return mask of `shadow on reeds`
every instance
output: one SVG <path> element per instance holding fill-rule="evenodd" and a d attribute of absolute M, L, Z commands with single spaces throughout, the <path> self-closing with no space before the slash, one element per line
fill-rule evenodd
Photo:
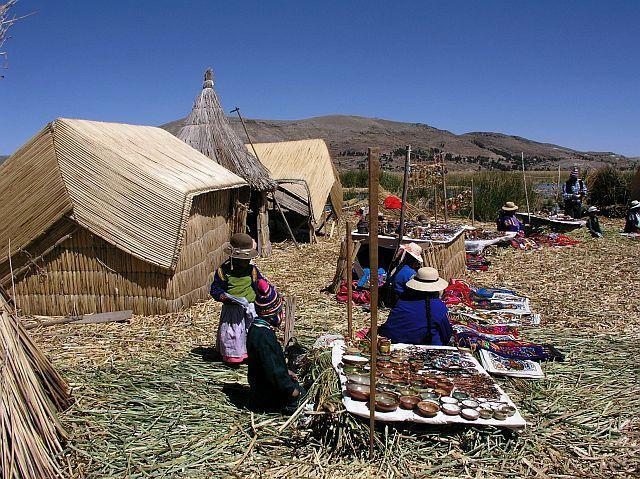
<path fill-rule="evenodd" d="M 199 346 L 191 349 L 191 354 L 200 356 L 204 362 L 216 362 L 221 363 L 223 362 L 221 354 L 213 347 Z"/>
<path fill-rule="evenodd" d="M 250 391 L 248 386 L 234 382 L 225 382 L 222 386 L 222 392 L 226 395 L 228 400 L 236 407 L 242 409 L 246 408 L 248 403 L 249 393 Z"/>

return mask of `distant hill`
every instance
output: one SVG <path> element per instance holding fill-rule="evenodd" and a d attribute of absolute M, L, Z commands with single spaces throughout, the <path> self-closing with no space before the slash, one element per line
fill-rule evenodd
<path fill-rule="evenodd" d="M 260 120 L 244 119 L 253 142 L 269 142 L 315 138 L 322 138 L 326 141 L 337 167 L 341 170 L 353 169 L 364 166 L 367 148 L 374 145 L 381 148 L 383 167 L 388 170 L 401 169 L 403 164 L 404 147 L 410 144 L 415 152 L 429 155 L 435 151 L 446 153 L 450 168 L 456 170 L 499 169 L 507 170 L 521 168 L 520 155 L 524 152 L 527 168 L 542 170 L 555 169 L 560 165 L 563 169 L 570 168 L 575 162 L 582 168 L 592 168 L 609 164 L 621 169 L 629 169 L 640 163 L 637 158 L 632 159 L 612 152 L 582 152 L 556 145 L 534 141 L 521 137 L 489 132 L 472 132 L 459 135 L 419 123 L 406 123 L 373 118 L 343 115 L 331 115 L 298 120 Z M 164 124 L 163 128 L 175 135 L 179 131 L 184 119 Z M 237 117 L 230 117 L 231 124 L 243 140 L 246 136 Z"/>

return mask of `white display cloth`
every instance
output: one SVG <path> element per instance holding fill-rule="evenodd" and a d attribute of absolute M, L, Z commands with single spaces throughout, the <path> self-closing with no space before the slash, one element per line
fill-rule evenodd
<path fill-rule="evenodd" d="M 472 253 L 481 253 L 486 247 L 503 243 L 507 242 L 518 234 L 514 232 L 508 232 L 503 236 L 492 239 L 481 240 L 477 239 L 465 239 L 465 251 Z"/>
<path fill-rule="evenodd" d="M 452 424 L 485 425 L 512 428 L 523 428 L 528 424 L 516 408 L 516 413 L 502 421 L 494 419 L 479 419 L 471 421 L 458 416 L 450 416 L 440 412 L 434 418 L 426 418 L 418 415 L 412 411 L 399 408 L 394 412 L 375 412 L 375 419 L 380 421 L 393 422 L 409 421 L 419 423 L 439 425 Z M 344 405 L 348 412 L 358 416 L 368 418 L 370 414 L 368 406 L 368 402 L 356 401 L 350 398 L 346 391 L 347 378 L 342 372 L 342 357 L 344 353 L 345 345 L 344 341 L 335 341 L 332 350 L 332 365 L 338 373 L 340 379 Z M 393 344 L 391 350 L 403 349 L 409 347 L 413 347 L 425 349 L 439 349 L 458 350 L 454 347 L 440 346 L 421 346 L 402 344 Z M 496 384 L 501 396 L 500 401 L 516 407 L 505 392 Z M 475 358 L 469 354 L 467 358 L 473 362 L 476 370 L 490 377 Z"/>

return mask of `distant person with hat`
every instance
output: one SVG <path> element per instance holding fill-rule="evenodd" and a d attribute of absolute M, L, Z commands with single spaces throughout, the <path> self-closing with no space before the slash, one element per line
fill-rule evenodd
<path fill-rule="evenodd" d="M 627 212 L 624 230 L 624 233 L 640 233 L 640 201 L 634 199 L 630 204 L 628 212 Z"/>
<path fill-rule="evenodd" d="M 380 298 L 384 306 L 391 308 L 397 303 L 398 299 L 404 292 L 406 288 L 406 284 L 416 273 L 419 268 L 423 266 L 422 252 L 422 248 L 415 243 L 401 244 L 393 263 L 398 263 L 392 269 L 380 291 Z"/>
<path fill-rule="evenodd" d="M 448 345 L 453 333 L 448 317 L 448 311 L 446 305 L 439 298 L 440 294 L 448 285 L 447 281 L 439 277 L 438 271 L 434 268 L 428 267 L 422 267 L 417 272 L 415 276 L 406 283 L 406 289 L 390 313 L 388 319 L 379 329 L 379 334 L 388 338 L 394 343 L 433 345 Z"/>
<path fill-rule="evenodd" d="M 597 238 L 602 238 L 603 234 L 601 229 L 597 215 L 599 211 L 595 206 L 590 206 L 587 211 L 588 215 L 586 222 L 586 226 L 592 237 Z"/>
<path fill-rule="evenodd" d="M 497 231 L 502 232 L 521 232 L 524 228 L 522 222 L 519 221 L 515 213 L 518 209 L 518 207 L 514 202 L 508 201 L 501 209 L 500 214 L 496 221 Z"/>
<path fill-rule="evenodd" d="M 585 183 L 579 176 L 579 171 L 577 167 L 574 167 L 570 174 L 569 178 L 563 185 L 564 210 L 565 214 L 577 219 L 581 218 L 582 214 L 582 205 L 583 201 L 587 196 L 587 188 Z"/>
<path fill-rule="evenodd" d="M 216 348 L 226 363 L 233 364 L 239 364 L 247 358 L 246 340 L 248 327 L 256 315 L 254 303 L 257 295 L 257 284 L 260 279 L 264 279 L 258 268 L 250 261 L 258 255 L 254 241 L 248 234 L 240 233 L 232 235 L 229 241 L 223 245 L 223 250 L 230 258 L 226 261 L 216 270 L 210 290 L 210 294 L 214 299 L 223 303 L 218 332 Z"/>
<path fill-rule="evenodd" d="M 277 339 L 275 331 L 280 325 L 283 314 L 283 296 L 276 291 L 274 286 L 270 284 L 263 278 L 257 281 L 257 297 L 255 301 L 255 305 L 257 316 L 249 328 L 246 345 L 247 349 L 248 381 L 250 388 L 248 405 L 250 409 L 262 412 L 279 412 L 290 414 L 296 410 L 300 400 L 306 393 L 303 387 L 299 384 L 297 376 L 292 372 L 288 370 L 283 350 Z"/>

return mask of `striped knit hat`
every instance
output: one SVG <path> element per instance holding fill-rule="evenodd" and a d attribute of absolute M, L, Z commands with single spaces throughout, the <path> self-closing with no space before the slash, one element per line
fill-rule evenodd
<path fill-rule="evenodd" d="M 274 286 L 270 284 L 264 279 L 260 279 L 257 283 L 257 294 L 255 304 L 256 313 L 260 318 L 273 320 L 279 317 L 283 307 L 283 296 L 277 292 Z"/>

